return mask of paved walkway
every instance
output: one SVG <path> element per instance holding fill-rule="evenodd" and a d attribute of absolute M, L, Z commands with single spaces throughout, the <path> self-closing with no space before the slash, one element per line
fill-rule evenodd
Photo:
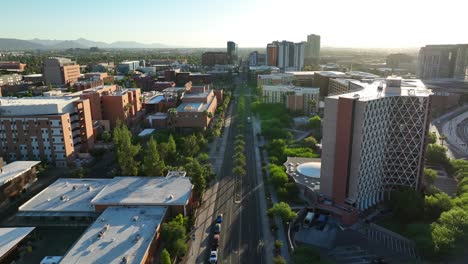
<path fill-rule="evenodd" d="M 278 216 L 274 217 L 275 223 L 278 228 L 277 233 L 278 240 L 283 242 L 281 249 L 281 255 L 286 261 L 288 264 L 290 261 L 290 257 L 288 249 L 288 240 L 286 235 L 286 231 L 282 219 Z M 255 136 L 261 131 L 260 126 L 260 121 L 255 117 L 253 117 L 253 132 Z M 269 191 L 271 195 L 271 199 L 273 204 L 278 203 L 279 201 L 276 194 L 276 190 L 269 184 L 268 185 Z M 256 146 L 261 146 L 265 145 L 264 139 L 261 135 L 260 140 L 254 139 L 258 142 Z M 270 163 L 269 162 L 267 153 L 264 149 L 263 156 L 266 164 Z M 259 158 L 256 163 L 260 163 L 261 168 L 261 161 Z M 274 241 L 270 241 L 270 243 L 274 243 Z M 268 209 L 265 209 L 265 213 L 266 211 Z M 267 174 L 268 176 L 268 169 Z M 261 175 L 263 174 L 258 174 Z M 263 182 L 263 177 L 262 180 Z"/>
<path fill-rule="evenodd" d="M 214 185 L 208 187 L 203 196 L 201 206 L 197 209 L 195 214 L 196 218 L 194 228 L 194 238 L 191 243 L 185 263 L 190 264 L 197 263 L 206 263 L 205 255 L 200 255 L 200 253 L 205 251 L 205 249 L 211 245 L 208 244 L 211 231 L 211 226 L 214 220 L 214 214 L 218 188 L 218 181 L 216 181 Z M 232 109 L 232 105 L 231 105 L 225 119 L 224 130 L 223 134 L 221 138 L 216 138 L 210 145 L 209 157 L 210 157 L 213 169 L 217 176 L 219 178 L 223 160 L 225 147 L 226 147 L 229 129 L 231 123 Z"/>

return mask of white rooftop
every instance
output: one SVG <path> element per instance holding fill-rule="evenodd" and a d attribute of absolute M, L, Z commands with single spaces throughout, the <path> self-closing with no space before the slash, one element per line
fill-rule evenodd
<path fill-rule="evenodd" d="M 99 204 L 108 205 L 185 205 L 188 203 L 193 187 L 188 177 L 166 176 L 168 177 L 116 177 L 90 202 L 95 205 Z"/>
<path fill-rule="evenodd" d="M 293 92 L 297 95 L 306 94 L 318 94 L 320 90 L 319 88 L 311 87 L 305 87 L 290 85 L 266 85 L 262 87 L 264 91 L 268 91 L 287 92 Z"/>
<path fill-rule="evenodd" d="M 62 178 L 56 181 L 27 202 L 19 207 L 19 212 L 94 212 L 94 208 L 91 203 L 91 201 L 112 179 L 86 179 Z"/>
<path fill-rule="evenodd" d="M 0 106 L 10 106 L 37 105 L 53 105 L 67 103 L 77 100 L 77 98 L 69 97 L 24 97 L 20 98 L 12 97 L 0 97 Z"/>
<path fill-rule="evenodd" d="M 73 246 L 65 255 L 60 263 L 73 264 L 84 264 L 95 263 L 110 264 L 133 263 L 142 263 L 145 256 L 166 213 L 167 207 L 109 207 L 101 215 L 85 232 Z"/>
<path fill-rule="evenodd" d="M 142 137 L 150 135 L 155 132 L 155 129 L 145 129 L 141 131 L 138 135 L 138 137 Z"/>
<path fill-rule="evenodd" d="M 375 79 L 368 82 L 363 81 L 349 80 L 354 84 L 359 85 L 362 89 L 348 93 L 339 95 L 330 96 L 329 98 L 334 98 L 336 99 L 340 97 L 351 98 L 357 98 L 361 101 L 372 100 L 385 97 L 398 96 L 409 96 L 426 97 L 432 94 L 431 90 L 427 88 L 421 80 L 417 79 L 404 79 L 397 77 L 389 77 L 385 79 L 383 78 Z M 399 85 L 393 85 L 396 83 L 402 83 Z"/>
<path fill-rule="evenodd" d="M 6 165 L 1 169 L 0 174 L 0 186 L 4 185 L 5 184 L 19 176 L 25 172 L 29 170 L 34 166 L 40 163 L 40 161 L 16 161 Z"/>
<path fill-rule="evenodd" d="M 36 228 L 34 227 L 21 227 L 19 228 L 0 228 L 0 258 L 4 256 L 6 254 L 20 242 L 31 232 Z"/>

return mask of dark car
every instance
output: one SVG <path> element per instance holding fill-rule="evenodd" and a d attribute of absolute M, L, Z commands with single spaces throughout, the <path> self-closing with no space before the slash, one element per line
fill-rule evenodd
<path fill-rule="evenodd" d="M 214 228 L 214 232 L 215 234 L 219 234 L 221 231 L 221 226 L 218 222 L 217 224 L 215 224 Z"/>
<path fill-rule="evenodd" d="M 217 217 L 215 222 L 218 223 L 222 223 L 223 215 L 224 214 L 219 214 Z"/>

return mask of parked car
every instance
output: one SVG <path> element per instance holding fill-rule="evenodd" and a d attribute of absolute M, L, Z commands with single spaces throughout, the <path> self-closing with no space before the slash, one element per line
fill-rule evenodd
<path fill-rule="evenodd" d="M 221 230 L 221 224 L 217 223 L 216 225 L 215 223 L 214 232 L 216 234 L 220 234 Z"/>
<path fill-rule="evenodd" d="M 221 235 L 217 234 L 213 236 L 213 243 L 212 241 L 213 245 L 213 248 L 217 248 L 219 245 L 220 240 L 220 236 Z"/>
<path fill-rule="evenodd" d="M 217 251 L 215 250 L 213 251 L 211 251 L 209 259 L 210 264 L 211 263 L 217 263 Z"/>
<path fill-rule="evenodd" d="M 219 214 L 216 219 L 216 223 L 222 223 L 223 215 L 224 214 Z"/>

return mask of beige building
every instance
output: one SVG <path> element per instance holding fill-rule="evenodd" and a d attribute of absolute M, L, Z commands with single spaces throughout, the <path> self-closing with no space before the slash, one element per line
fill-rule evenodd
<path fill-rule="evenodd" d="M 73 84 L 78 81 L 78 79 L 80 76 L 80 66 L 76 62 L 71 60 L 67 58 L 59 58 L 51 57 L 53 58 L 48 58 L 44 60 L 43 67 L 43 76 L 46 84 L 59 85 Z"/>
<path fill-rule="evenodd" d="M 23 160 L 47 160 L 61 167 L 66 166 L 75 156 L 78 152 L 87 152 L 92 148 L 94 143 L 90 105 L 89 100 L 83 100 L 78 98 L 64 97 L 55 98 L 47 97 L 39 98 L 0 98 L 0 153 L 4 159 L 8 161 Z"/>
<path fill-rule="evenodd" d="M 318 112 L 319 103 L 319 88 L 305 87 L 300 87 L 289 85 L 264 85 L 262 91 L 263 89 L 263 102 L 268 103 L 280 103 L 284 104 L 290 110 L 295 111 L 299 111 L 308 114 L 315 112 Z"/>

